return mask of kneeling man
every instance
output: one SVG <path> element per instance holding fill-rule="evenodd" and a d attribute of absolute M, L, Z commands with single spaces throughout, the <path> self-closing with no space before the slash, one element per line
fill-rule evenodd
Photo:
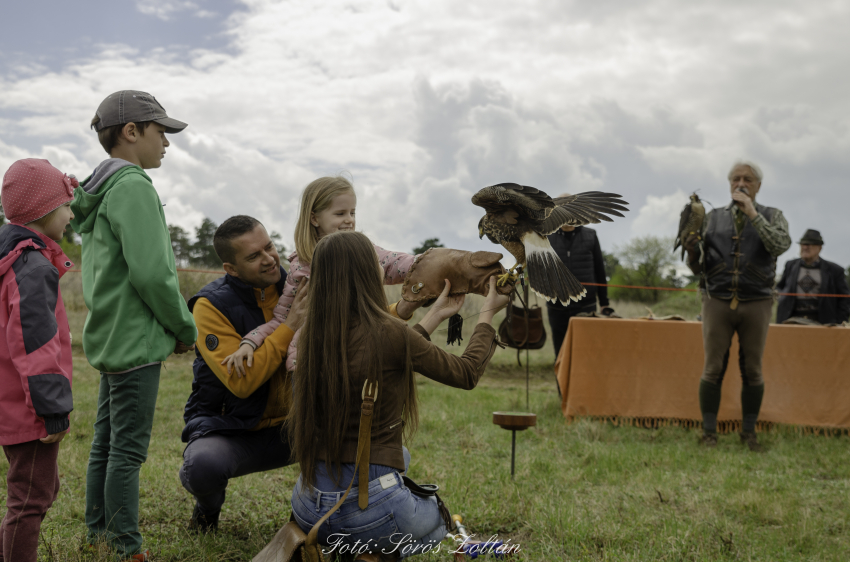
<path fill-rule="evenodd" d="M 306 291 L 299 291 L 288 317 L 255 353 L 243 377 L 236 370 L 229 374 L 222 361 L 239 348 L 243 336 L 271 319 L 287 274 L 281 266 L 277 250 L 263 225 L 249 216 L 234 216 L 223 222 L 214 235 L 214 249 L 224 264 L 226 275 L 205 286 L 189 302 L 198 330 L 192 391 L 185 408 L 182 440 L 188 443 L 179 475 L 183 485 L 196 499 L 189 529 L 204 532 L 216 529 L 229 479 L 292 464 L 290 445 L 280 430 L 288 409 L 289 382 L 282 368 L 288 346 L 303 320 Z"/>

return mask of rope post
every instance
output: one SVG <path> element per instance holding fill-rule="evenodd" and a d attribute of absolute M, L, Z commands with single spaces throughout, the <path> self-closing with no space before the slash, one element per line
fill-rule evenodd
<path fill-rule="evenodd" d="M 526 410 L 530 410 L 529 401 L 529 380 L 530 376 L 529 371 L 529 351 L 530 350 L 526 349 Z"/>
<path fill-rule="evenodd" d="M 530 374 L 529 353 L 529 349 L 526 345 L 530 336 L 530 309 L 529 288 L 529 284 L 525 282 L 525 274 L 523 273 L 520 277 L 520 281 L 522 285 L 524 300 L 522 298 L 521 300 L 526 312 L 525 317 L 525 338 L 522 345 L 525 346 L 526 354 L 526 410 L 530 410 L 529 401 L 529 384 Z M 518 351 L 518 360 L 519 358 L 519 349 Z"/>
<path fill-rule="evenodd" d="M 516 412 L 493 412 L 493 423 L 504 429 L 512 430 L 511 451 L 511 479 L 513 480 L 515 473 L 516 431 L 521 431 L 531 427 L 536 426 L 536 415 L 532 413 Z"/>
<path fill-rule="evenodd" d="M 511 462 L 511 479 L 514 480 L 515 470 L 515 459 L 516 437 L 516 429 L 512 429 L 512 439 Z"/>

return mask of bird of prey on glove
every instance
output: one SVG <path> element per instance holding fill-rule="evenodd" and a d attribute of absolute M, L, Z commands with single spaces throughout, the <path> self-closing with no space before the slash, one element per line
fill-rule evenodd
<path fill-rule="evenodd" d="M 705 216 L 705 208 L 698 195 L 694 192 L 690 197 L 690 203 L 686 204 L 681 213 L 678 232 L 673 252 L 682 245 L 681 258 L 684 262 L 685 250 L 685 243 L 691 234 L 696 234 L 699 239 L 702 226 Z"/>
<path fill-rule="evenodd" d="M 624 217 L 619 211 L 628 211 L 627 204 L 617 193 L 588 192 L 553 198 L 537 188 L 510 183 L 502 183 L 481 189 L 472 198 L 472 203 L 485 209 L 486 213 L 479 223 L 479 239 L 486 235 L 491 242 L 503 245 L 518 261 L 499 281 L 500 286 L 517 280 L 519 269 L 527 271 L 530 287 L 547 300 L 564 304 L 581 299 L 587 291 L 567 268 L 551 246 L 546 237 L 564 226 L 579 226 L 613 220 L 608 215 Z"/>

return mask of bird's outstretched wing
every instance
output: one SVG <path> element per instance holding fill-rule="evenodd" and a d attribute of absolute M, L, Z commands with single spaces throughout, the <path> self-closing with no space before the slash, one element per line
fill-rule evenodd
<path fill-rule="evenodd" d="M 563 197 L 558 197 L 553 200 L 555 205 L 541 225 L 536 231 L 543 235 L 551 234 L 563 226 L 580 226 L 614 220 L 607 215 L 624 217 L 619 211 L 628 211 L 628 202 L 624 201 L 619 194 L 591 191 Z"/>
<path fill-rule="evenodd" d="M 502 183 L 480 189 L 472 198 L 472 203 L 483 208 L 489 213 L 499 214 L 507 210 L 515 211 L 520 219 L 544 220 L 555 206 L 555 204 L 551 197 L 544 192 L 533 187 L 510 183 Z"/>
<path fill-rule="evenodd" d="M 622 217 L 621 211 L 628 211 L 627 204 L 618 194 L 589 192 L 552 199 L 549 195 L 535 188 L 512 183 L 502 183 L 481 189 L 471 198 L 474 204 L 483 208 L 488 212 L 479 223 L 480 236 L 486 234 L 491 241 L 502 245 L 517 258 L 518 264 L 526 264 L 531 288 L 549 300 L 564 304 L 581 299 L 587 291 L 569 270 L 551 246 L 546 236 L 565 225 L 578 226 L 612 220 L 608 215 Z"/>

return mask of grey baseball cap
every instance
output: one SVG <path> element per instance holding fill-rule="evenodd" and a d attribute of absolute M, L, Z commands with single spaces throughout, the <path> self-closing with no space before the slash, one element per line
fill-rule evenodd
<path fill-rule="evenodd" d="M 169 134 L 177 133 L 188 127 L 187 123 L 168 117 L 166 111 L 153 95 L 142 91 L 124 90 L 112 94 L 102 101 L 96 112 L 100 120 L 92 126 L 97 132 L 115 125 L 121 125 L 132 122 L 136 123 L 141 122 L 152 121 L 164 126 Z"/>

